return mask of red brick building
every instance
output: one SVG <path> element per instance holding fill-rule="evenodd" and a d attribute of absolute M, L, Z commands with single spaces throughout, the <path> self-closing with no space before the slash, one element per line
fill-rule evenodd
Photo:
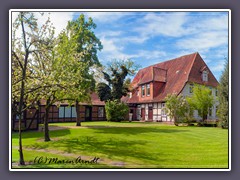
<path fill-rule="evenodd" d="M 214 76 L 209 68 L 198 53 L 195 53 L 187 55 L 146 67 L 138 71 L 131 84 L 133 89 L 129 95 L 129 97 L 124 100 L 130 107 L 130 111 L 133 115 L 132 120 L 159 121 L 172 121 L 166 113 L 165 106 L 165 99 L 167 95 L 175 93 L 179 95 L 180 93 L 184 96 L 191 96 L 192 92 L 193 83 L 195 83 L 208 86 L 212 91 L 213 96 L 216 97 L 217 95 L 217 90 L 218 82 Z M 207 119 L 216 119 L 217 102 L 215 103 L 210 112 Z M 196 120 L 200 119 L 196 110 L 194 113 L 194 117 Z"/>
<path fill-rule="evenodd" d="M 105 102 L 101 101 L 96 93 L 92 93 L 91 96 L 91 102 L 89 103 L 79 103 L 80 105 L 80 117 L 81 121 L 99 121 L 106 120 L 105 110 L 104 105 L 105 107 Z M 58 122 L 75 122 L 76 120 L 76 107 L 74 106 L 70 106 L 66 103 L 61 103 L 59 107 L 56 104 L 51 106 L 49 112 L 49 123 Z M 46 111 L 45 108 L 45 103 L 46 103 L 44 100 L 40 101 L 39 110 L 34 107 L 28 109 L 23 113 L 22 128 L 24 130 L 34 129 L 38 129 L 38 125 L 39 123 L 43 123 Z M 12 120 L 12 130 L 17 130 L 18 128 L 18 117 L 13 115 Z"/>

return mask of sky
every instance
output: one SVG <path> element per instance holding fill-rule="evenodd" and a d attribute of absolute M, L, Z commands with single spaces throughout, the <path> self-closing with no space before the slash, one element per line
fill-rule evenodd
<path fill-rule="evenodd" d="M 131 59 L 143 68 L 151 65 L 192 53 L 199 52 L 199 53 L 214 75 L 219 80 L 224 68 L 225 60 L 228 56 L 228 12 L 160 12 L 160 10 L 157 12 L 76 12 L 57 12 L 45 13 L 44 17 L 37 16 L 39 19 L 39 25 L 43 24 L 49 16 L 56 29 L 56 34 L 60 33 L 66 26 L 68 21 L 75 19 L 82 13 L 87 17 L 91 17 L 97 26 L 94 30 L 95 35 L 102 41 L 103 49 L 98 54 L 99 59 L 102 64 L 105 65 L 110 61 L 114 59 L 124 60 L 125 59 Z M 13 18 L 16 16 L 13 13 Z"/>

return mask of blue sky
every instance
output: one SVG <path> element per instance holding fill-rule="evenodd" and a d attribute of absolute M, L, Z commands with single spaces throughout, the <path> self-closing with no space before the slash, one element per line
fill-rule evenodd
<path fill-rule="evenodd" d="M 228 57 L 228 12 L 89 12 L 85 13 L 85 16 L 92 17 L 97 26 L 95 33 L 100 39 L 103 45 L 103 49 L 99 54 L 100 61 L 104 64 L 112 59 L 124 59 L 129 58 L 144 67 L 167 60 L 169 60 L 184 55 L 196 52 L 199 52 L 202 57 L 218 80 L 219 80 L 224 67 L 225 57 Z M 78 13 L 74 14 L 75 19 L 79 14 Z"/>
<path fill-rule="evenodd" d="M 56 33 L 58 33 L 67 26 L 67 21 L 77 18 L 82 13 L 83 13 L 88 17 L 92 17 L 97 26 L 97 27 L 94 31 L 96 35 L 101 41 L 103 45 L 103 50 L 97 54 L 102 64 L 105 64 L 113 59 L 125 59 L 129 58 L 144 67 L 184 55 L 196 52 L 199 52 L 202 57 L 218 80 L 219 80 L 224 67 L 225 57 L 228 57 L 228 12 L 55 12 L 51 12 L 50 18 L 56 28 Z M 45 22 L 47 18 L 39 17 L 39 23 L 41 24 Z"/>

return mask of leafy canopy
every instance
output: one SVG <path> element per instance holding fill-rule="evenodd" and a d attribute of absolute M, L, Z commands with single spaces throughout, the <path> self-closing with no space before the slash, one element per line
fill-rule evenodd
<path fill-rule="evenodd" d="M 211 89 L 209 87 L 202 85 L 194 84 L 193 91 L 193 93 L 191 97 L 187 97 L 187 100 L 190 105 L 191 106 L 198 111 L 198 114 L 202 117 L 202 121 L 206 119 L 209 111 L 212 107 L 214 103 L 214 98 L 213 98 Z"/>
<path fill-rule="evenodd" d="M 130 90 L 130 79 L 126 77 L 129 75 L 134 75 L 139 66 L 139 65 L 134 64 L 133 60 L 128 59 L 126 60 L 114 60 L 110 63 L 108 65 L 105 71 L 102 71 L 105 82 L 98 83 L 97 88 L 97 92 L 99 96 L 102 101 L 113 100 L 119 100 L 123 97 L 121 96 L 126 96 L 127 94 Z"/>
<path fill-rule="evenodd" d="M 176 125 L 180 122 L 190 122 L 188 121 L 192 120 L 193 114 L 193 109 L 186 100 L 180 93 L 180 95 L 174 94 L 168 94 L 165 100 L 166 102 L 166 107 L 168 111 L 169 116 L 174 119 Z"/>
<path fill-rule="evenodd" d="M 220 121 L 220 125 L 224 128 L 226 128 L 228 127 L 229 109 L 229 63 L 226 59 L 225 67 L 220 79 L 220 83 L 218 87 L 218 92 L 219 104 L 217 113 L 219 117 Z"/>

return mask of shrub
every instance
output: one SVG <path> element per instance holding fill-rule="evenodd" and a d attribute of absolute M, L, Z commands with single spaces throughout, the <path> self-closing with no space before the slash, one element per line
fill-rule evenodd
<path fill-rule="evenodd" d="M 120 102 L 116 100 L 112 100 L 114 101 L 107 101 L 105 106 L 106 114 L 107 121 L 114 121 L 119 122 L 125 119 L 126 116 L 129 111 L 129 110 L 128 106 L 124 103 Z"/>

